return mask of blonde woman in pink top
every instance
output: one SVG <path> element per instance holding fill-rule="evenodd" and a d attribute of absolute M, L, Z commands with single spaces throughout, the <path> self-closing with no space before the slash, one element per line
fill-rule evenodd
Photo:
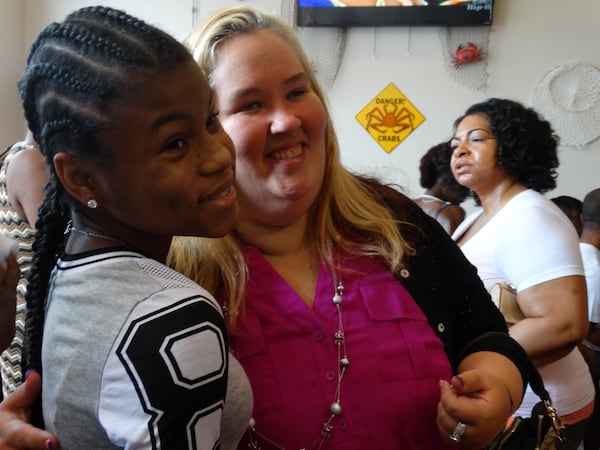
<path fill-rule="evenodd" d="M 240 219 L 233 234 L 224 240 L 180 240 L 172 250 L 172 265 L 214 290 L 228 312 L 232 351 L 248 374 L 254 392 L 254 410 L 247 434 L 238 448 L 287 449 L 310 448 L 333 449 L 439 449 L 459 445 L 465 449 L 480 449 L 502 429 L 506 419 L 519 402 L 524 386 L 517 364 L 526 372 L 527 359 L 521 348 L 506 333 L 506 328 L 475 273 L 444 230 L 403 194 L 374 180 L 357 177 L 341 166 L 340 153 L 325 101 L 311 67 L 291 28 L 277 17 L 243 7 L 220 12 L 186 41 L 209 76 L 221 122 L 236 146 L 236 184 L 240 201 Z"/>

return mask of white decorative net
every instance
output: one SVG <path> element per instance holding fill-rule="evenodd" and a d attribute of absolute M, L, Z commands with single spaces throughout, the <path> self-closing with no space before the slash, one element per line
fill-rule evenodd
<path fill-rule="evenodd" d="M 440 37 L 443 56 L 446 68 L 449 74 L 457 83 L 474 90 L 482 90 L 486 89 L 488 76 L 487 69 L 487 55 L 489 40 L 489 27 L 448 27 L 440 28 Z M 455 66 L 457 47 L 473 42 L 482 52 L 483 60 L 478 62 Z"/>
<path fill-rule="evenodd" d="M 314 67 L 316 76 L 324 91 L 328 91 L 332 87 L 339 70 L 343 58 L 346 42 L 346 28 L 304 27 L 296 27 L 296 0 L 281 0 L 281 16 L 285 20 L 296 30 L 296 33 Z"/>
<path fill-rule="evenodd" d="M 545 74 L 538 82 L 534 88 L 530 100 L 531 106 L 550 122 L 561 140 L 562 145 L 574 147 L 583 147 L 600 137 L 600 70 L 593 65 L 582 63 L 566 63 L 555 67 Z"/>

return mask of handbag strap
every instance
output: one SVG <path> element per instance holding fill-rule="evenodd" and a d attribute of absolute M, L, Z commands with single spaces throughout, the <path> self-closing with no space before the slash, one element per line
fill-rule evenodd
<path fill-rule="evenodd" d="M 529 373 L 529 383 L 533 391 L 542 401 L 547 402 L 545 401 L 552 402 L 549 394 L 545 387 L 543 380 L 536 366 L 531 362 Z"/>
<path fill-rule="evenodd" d="M 562 431 L 565 428 L 555 408 L 554 408 L 549 394 L 545 387 L 543 380 L 536 366 L 535 366 L 531 360 L 529 378 L 529 384 L 534 392 L 543 402 L 547 415 L 551 419 L 551 423 L 556 435 L 556 439 L 562 442 L 565 439 Z"/>

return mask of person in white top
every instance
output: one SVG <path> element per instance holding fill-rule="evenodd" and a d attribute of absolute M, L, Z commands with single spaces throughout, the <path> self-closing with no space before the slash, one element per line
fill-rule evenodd
<path fill-rule="evenodd" d="M 600 391 L 600 287 L 600 187 L 588 192 L 584 199 L 581 216 L 582 222 L 582 231 L 580 239 L 580 247 L 585 273 L 588 298 L 589 326 L 588 335 L 580 347 L 589 365 L 596 389 L 596 399 L 594 415 L 584 442 L 586 449 L 600 449 L 600 399 L 598 395 Z"/>
<path fill-rule="evenodd" d="M 516 286 L 518 303 L 527 318 L 511 326 L 510 333 L 525 349 L 537 366 L 567 431 L 568 441 L 559 448 L 576 449 L 582 440 L 593 410 L 594 389 L 590 373 L 577 345 L 586 336 L 588 327 L 585 280 L 577 233 L 562 211 L 542 194 L 555 187 L 558 143 L 550 125 L 535 111 L 511 100 L 493 98 L 471 106 L 455 123 L 452 147 L 451 169 L 458 182 L 472 190 L 480 201 L 481 209 L 468 216 L 452 235 L 477 270 L 488 291 L 501 280 Z M 539 398 L 529 390 L 516 414 L 527 418 Z"/>
<path fill-rule="evenodd" d="M 585 197 L 582 209 L 582 215 L 583 229 L 580 241 L 580 248 L 582 255 L 586 279 L 588 298 L 588 305 L 590 329 L 587 340 L 594 345 L 600 350 L 600 187 L 588 193 Z"/>

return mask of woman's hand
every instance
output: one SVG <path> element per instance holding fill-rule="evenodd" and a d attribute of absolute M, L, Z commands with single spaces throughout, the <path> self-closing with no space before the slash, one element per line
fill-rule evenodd
<path fill-rule="evenodd" d="M 441 397 L 438 406 L 437 425 L 442 438 L 448 443 L 465 450 L 479 450 L 489 444 L 505 427 L 507 420 L 518 406 L 522 397 L 523 389 L 520 373 L 510 360 L 499 354 L 491 352 L 479 352 L 468 356 L 461 364 L 459 375 L 453 377 L 450 383 L 444 381 L 440 381 Z M 459 421 L 467 426 L 458 443 L 451 440 L 449 436 L 456 427 Z"/>
<path fill-rule="evenodd" d="M 486 372 L 478 370 L 473 370 L 454 377 L 449 384 L 446 380 L 441 382 L 441 397 L 438 407 L 437 425 L 443 439 L 451 445 L 458 445 L 448 437 L 460 421 L 467 427 L 458 444 L 461 449 L 481 449 L 491 442 L 503 429 L 510 414 L 511 408 L 510 398 L 502 382 Z"/>
<path fill-rule="evenodd" d="M 28 409 L 33 403 L 39 394 L 41 389 L 41 379 L 38 373 L 31 371 L 26 374 L 26 381 L 11 394 L 0 403 L 0 450 L 44 450 L 55 449 L 58 447 L 56 438 L 51 434 L 43 430 L 34 427 L 27 422 L 28 418 Z"/>

